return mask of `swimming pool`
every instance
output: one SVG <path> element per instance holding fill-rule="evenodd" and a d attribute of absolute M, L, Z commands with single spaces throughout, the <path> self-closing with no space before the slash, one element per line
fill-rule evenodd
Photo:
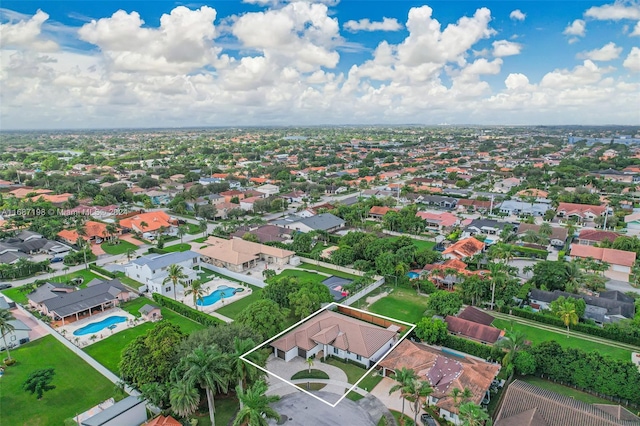
<path fill-rule="evenodd" d="M 197 303 L 198 306 L 208 306 L 213 304 L 220 300 L 221 300 L 222 296 L 229 297 L 235 294 L 239 290 L 236 288 L 223 285 L 218 287 L 218 288 L 208 295 L 198 300 Z"/>
<path fill-rule="evenodd" d="M 410 279 L 414 279 L 419 278 L 420 274 L 415 272 L 414 272 L 411 271 L 406 274 Z"/>
<path fill-rule="evenodd" d="M 123 316 L 110 316 L 98 322 L 91 323 L 73 332 L 73 335 L 79 336 L 96 333 L 110 326 L 127 321 L 127 318 Z"/>

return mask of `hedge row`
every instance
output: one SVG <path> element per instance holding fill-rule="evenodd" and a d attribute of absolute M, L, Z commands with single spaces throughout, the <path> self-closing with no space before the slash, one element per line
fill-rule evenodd
<path fill-rule="evenodd" d="M 157 293 L 153 293 L 152 297 L 159 305 L 166 307 L 188 318 L 206 326 L 216 326 L 225 322 L 207 314 L 194 309 L 181 303 Z"/>
<path fill-rule="evenodd" d="M 520 246 L 516 245 L 511 245 L 512 250 L 516 254 L 520 254 L 524 256 L 531 256 L 535 257 L 539 259 L 547 259 L 548 255 L 548 251 L 533 248 Z"/>
<path fill-rule="evenodd" d="M 154 247 L 150 247 L 147 253 L 150 254 L 166 254 L 170 252 Z"/>
<path fill-rule="evenodd" d="M 113 273 L 92 263 L 90 264 L 89 265 L 89 269 L 94 271 L 100 274 L 110 278 L 116 278 L 116 275 Z"/>
<path fill-rule="evenodd" d="M 571 327 L 575 331 L 624 343 L 640 346 L 640 336 L 632 334 L 630 329 L 613 326 L 605 325 L 605 328 L 583 323 L 579 323 Z M 528 319 L 542 323 L 557 326 L 561 328 L 566 328 L 563 322 L 560 318 L 540 313 L 531 312 L 527 310 L 518 308 L 504 308 L 505 311 L 511 311 L 512 315 Z"/>
<path fill-rule="evenodd" d="M 469 340 L 448 334 L 442 343 L 442 346 L 458 351 L 466 353 L 484 359 L 491 359 L 492 346 L 485 345 Z"/>

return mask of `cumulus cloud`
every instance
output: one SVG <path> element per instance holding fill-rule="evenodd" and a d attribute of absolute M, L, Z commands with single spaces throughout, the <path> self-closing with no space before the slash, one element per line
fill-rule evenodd
<path fill-rule="evenodd" d="M 630 36 L 640 36 L 640 20 L 635 26 L 633 30 L 630 34 Z"/>
<path fill-rule="evenodd" d="M 573 36 L 579 36 L 581 37 L 585 35 L 586 31 L 586 22 L 581 19 L 577 19 L 567 26 L 563 32 L 563 34 Z"/>
<path fill-rule="evenodd" d="M 52 40 L 43 39 L 41 32 L 43 23 L 49 19 L 49 15 L 39 9 L 29 20 L 22 19 L 15 23 L 11 22 L 0 25 L 0 45 L 3 49 L 7 47 L 32 50 L 44 52 L 50 52 L 58 50 L 58 44 Z"/>
<path fill-rule="evenodd" d="M 516 9 L 511 12 L 509 16 L 511 20 L 524 21 L 526 17 L 526 14 L 521 11 L 522 10 Z"/>
<path fill-rule="evenodd" d="M 403 28 L 402 24 L 400 24 L 396 18 L 390 18 L 384 17 L 382 21 L 373 21 L 373 22 L 368 19 L 360 19 L 359 21 L 351 20 L 346 22 L 343 26 L 344 29 L 351 32 L 366 31 L 397 31 Z"/>
<path fill-rule="evenodd" d="M 595 61 L 610 61 L 618 58 L 623 49 L 612 42 L 610 42 L 601 48 L 583 52 L 577 54 L 576 57 L 580 59 L 589 59 Z"/>
<path fill-rule="evenodd" d="M 515 55 L 520 54 L 522 49 L 522 45 L 518 43 L 512 42 L 505 40 L 501 40 L 492 42 L 493 50 L 493 56 L 498 57 L 502 57 Z"/>
<path fill-rule="evenodd" d="M 634 2 L 630 3 L 626 2 L 617 1 L 614 3 L 601 6 L 595 6 L 590 8 L 585 12 L 585 16 L 591 18 L 598 20 L 613 20 L 615 21 L 628 19 L 633 20 L 640 20 L 640 3 Z"/>
<path fill-rule="evenodd" d="M 623 66 L 633 72 L 640 72 L 640 48 L 634 46 L 627 57 L 623 63 Z"/>

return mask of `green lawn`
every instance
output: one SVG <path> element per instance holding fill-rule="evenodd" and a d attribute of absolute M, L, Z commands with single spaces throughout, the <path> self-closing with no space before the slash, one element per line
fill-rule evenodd
<path fill-rule="evenodd" d="M 253 290 L 251 295 L 243 297 L 243 298 L 228 304 L 225 306 L 216 310 L 220 314 L 232 319 L 235 319 L 240 313 L 243 310 L 249 305 L 254 302 L 261 299 L 262 289 L 254 286 L 248 285 Z"/>
<path fill-rule="evenodd" d="M 387 296 L 377 301 L 367 308 L 368 311 L 392 318 L 397 319 L 411 323 L 417 323 L 423 316 L 427 303 L 427 297 L 418 295 L 414 289 L 403 287 L 397 287 Z"/>
<path fill-rule="evenodd" d="M 187 233 L 193 235 L 198 234 L 202 232 L 197 224 L 187 223 L 186 225 L 188 229 L 187 228 Z"/>
<path fill-rule="evenodd" d="M 26 425 L 33 426 L 62 425 L 65 419 L 70 418 L 115 395 L 115 385 L 105 378 L 52 336 L 47 336 L 27 344 L 11 352 L 12 357 L 18 361 L 14 366 L 6 368 L 4 376 L 0 380 L 0 403 L 3 425 Z M 56 389 L 46 392 L 39 402 L 36 397 L 22 390 L 22 385 L 30 373 L 36 369 L 55 367 L 54 385 Z"/>
<path fill-rule="evenodd" d="M 325 273 L 339 277 L 353 280 L 359 277 L 352 274 L 347 273 L 320 266 L 315 265 L 306 263 L 302 263 L 297 267 L 304 269 L 313 270 Z"/>
<path fill-rule="evenodd" d="M 425 249 L 432 249 L 435 247 L 436 243 L 431 241 L 427 241 L 414 239 L 412 237 L 413 244 L 420 250 L 427 248 Z M 390 237 L 393 241 L 397 241 L 396 240 L 401 237 Z"/>
<path fill-rule="evenodd" d="M 291 380 L 304 379 L 329 379 L 329 375 L 326 372 L 312 368 L 310 371 L 306 369 L 298 372 L 294 374 L 291 378 Z"/>
<path fill-rule="evenodd" d="M 137 289 L 139 289 L 143 284 L 133 279 L 128 277 L 122 272 L 119 271 L 115 273 L 117 279 L 119 280 L 130 287 Z"/>
<path fill-rule="evenodd" d="M 167 252 L 183 252 L 191 249 L 191 248 L 190 244 L 186 243 L 180 243 L 173 245 L 164 247 L 163 250 Z"/>
<path fill-rule="evenodd" d="M 407 412 L 405 412 L 404 417 L 404 425 L 407 426 L 414 426 L 415 424 L 412 416 L 407 415 Z M 399 424 L 403 424 L 399 422 L 402 416 L 402 413 L 397 411 L 391 410 L 390 410 L 392 414 L 398 423 Z M 405 407 L 407 411 L 410 412 L 410 411 L 409 407 Z"/>
<path fill-rule="evenodd" d="M 513 329 L 522 331 L 528 340 L 535 344 L 551 340 L 555 340 L 564 348 L 578 348 L 587 351 L 597 351 L 606 356 L 607 355 L 620 360 L 629 361 L 631 358 L 631 352 L 627 350 L 589 341 L 573 336 L 567 338 L 565 333 L 560 329 L 556 332 L 537 328 L 530 326 L 513 322 Z M 509 330 L 511 327 L 511 322 L 506 320 L 499 319 L 495 319 L 492 324 L 494 326 L 504 330 Z"/>
<path fill-rule="evenodd" d="M 327 358 L 324 362 L 339 368 L 343 370 L 347 375 L 347 379 L 350 384 L 354 384 L 364 376 L 367 370 L 351 363 L 347 363 L 335 358 Z M 382 376 L 374 372 L 366 376 L 358 385 L 361 388 L 370 391 L 382 380 Z"/>
<path fill-rule="evenodd" d="M 79 277 L 85 278 L 83 282 L 79 287 L 83 288 L 86 287 L 87 283 L 94 279 L 104 280 L 105 278 L 97 275 L 91 271 L 83 269 L 69 274 L 56 276 L 46 281 L 58 283 L 66 283 L 72 279 Z M 17 303 L 24 304 L 28 304 L 27 295 L 28 294 L 21 291 L 21 287 L 15 287 L 1 292 Z"/>
<path fill-rule="evenodd" d="M 591 404 L 615 404 L 612 401 L 600 398 L 596 396 L 556 383 L 533 376 L 526 376 L 522 377 L 518 377 L 518 379 L 544 389 L 566 396 L 570 397 L 576 400 Z"/>
<path fill-rule="evenodd" d="M 85 352 L 91 356 L 111 371 L 119 375 L 118 365 L 120 361 L 121 352 L 127 344 L 137 337 L 146 333 L 149 329 L 153 328 L 154 324 L 147 322 L 132 328 L 117 333 L 105 339 L 95 343 L 85 348 Z M 206 327 L 185 317 L 167 308 L 162 307 L 161 311 L 163 319 L 179 325 L 182 331 L 188 334 L 196 330 L 205 328 Z M 147 303 L 154 304 L 154 302 L 144 297 L 140 297 L 131 301 L 121 304 L 121 308 L 135 316 L 140 317 L 139 309 Z"/>
<path fill-rule="evenodd" d="M 215 398 L 215 416 L 216 426 L 228 426 L 236 414 L 239 409 L 238 401 L 234 394 L 230 394 L 229 396 L 225 395 L 217 395 Z M 211 426 L 205 398 L 203 398 L 198 412 L 191 416 L 190 417 L 197 419 L 197 426 Z"/>
<path fill-rule="evenodd" d="M 200 237 L 196 239 L 192 240 L 194 241 L 192 242 L 203 243 L 208 239 L 208 236 L 203 236 L 205 237 Z"/>
<path fill-rule="evenodd" d="M 328 278 L 327 276 L 316 273 L 299 270 L 289 269 L 284 269 L 281 273 L 274 277 L 276 280 L 281 277 L 293 277 L 298 278 L 299 282 L 308 281 L 320 283 L 324 280 Z"/>
<path fill-rule="evenodd" d="M 124 254 L 129 250 L 135 251 L 138 247 L 128 241 L 119 240 L 118 243 L 113 245 L 108 242 L 101 243 L 101 247 L 106 253 L 111 255 Z"/>
<path fill-rule="evenodd" d="M 21 291 L 22 287 L 13 287 L 15 288 L 5 289 L 7 290 L 2 290 L 2 293 L 12 300 L 16 302 L 24 305 L 24 304 L 28 303 L 28 300 L 25 292 Z"/>

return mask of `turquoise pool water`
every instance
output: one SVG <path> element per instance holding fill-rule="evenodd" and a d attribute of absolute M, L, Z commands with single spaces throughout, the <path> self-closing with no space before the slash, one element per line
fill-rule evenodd
<path fill-rule="evenodd" d="M 89 334 L 93 334 L 98 332 L 110 326 L 114 325 L 118 323 L 126 322 L 127 318 L 123 316 L 110 316 L 98 322 L 91 323 L 73 332 L 73 335 L 78 336 Z"/>
<path fill-rule="evenodd" d="M 214 291 L 208 295 L 197 301 L 197 306 L 208 306 L 213 304 L 220 300 L 221 300 L 223 293 L 225 298 L 229 297 L 235 294 L 238 290 L 238 289 L 224 285 L 220 286 Z"/>
<path fill-rule="evenodd" d="M 420 275 L 418 273 L 414 272 L 409 272 L 406 274 L 410 279 L 414 279 L 419 277 Z"/>

